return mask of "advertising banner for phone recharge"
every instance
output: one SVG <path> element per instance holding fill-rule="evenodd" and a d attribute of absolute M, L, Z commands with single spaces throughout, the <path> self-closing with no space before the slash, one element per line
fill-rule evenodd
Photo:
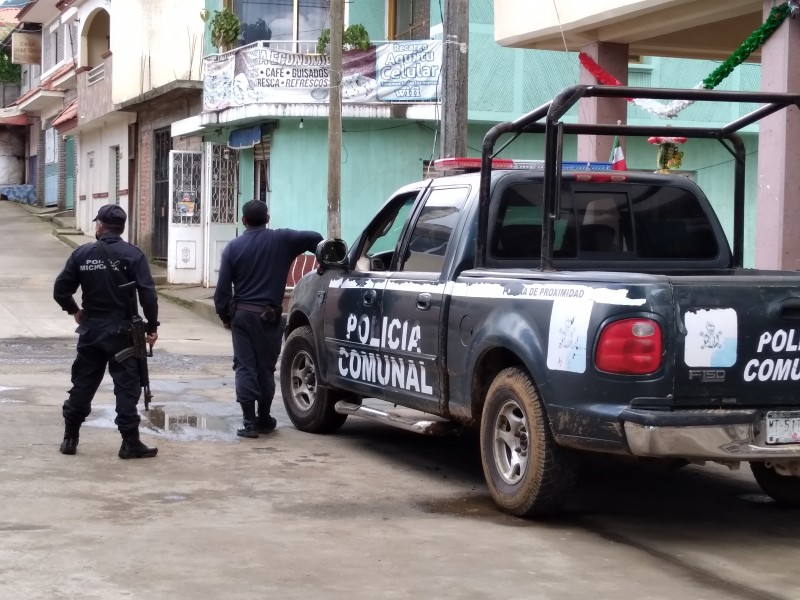
<path fill-rule="evenodd" d="M 220 55 L 214 55 L 204 59 L 203 105 L 207 112 L 259 102 L 324 103 L 329 101 L 329 82 L 330 58 L 326 55 L 307 55 L 273 49 L 266 45 L 259 45 Z M 342 103 L 409 102 L 440 101 L 442 53 L 442 41 L 423 40 L 385 43 L 372 46 L 366 50 L 350 50 L 343 52 Z"/>

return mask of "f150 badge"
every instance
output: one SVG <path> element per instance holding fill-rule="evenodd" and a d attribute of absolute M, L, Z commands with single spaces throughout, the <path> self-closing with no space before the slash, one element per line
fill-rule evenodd
<path fill-rule="evenodd" d="M 692 381 L 704 383 L 725 383 L 726 371 L 719 369 L 689 369 L 689 380 Z"/>

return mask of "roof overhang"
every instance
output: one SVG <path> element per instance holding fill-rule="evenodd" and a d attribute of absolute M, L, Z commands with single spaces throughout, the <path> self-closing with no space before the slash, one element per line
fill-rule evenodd
<path fill-rule="evenodd" d="M 557 8 L 552 0 L 495 0 L 495 39 L 500 46 L 555 50 L 577 51 L 588 45 L 597 42 L 627 44 L 631 55 L 685 57 L 724 60 L 756 29 L 763 23 L 763 0 L 705 0 L 701 1 L 666 0 L 559 0 Z M 760 60 L 760 52 L 756 51 L 750 56 L 750 60 Z"/>
<path fill-rule="evenodd" d="M 40 90 L 19 102 L 18 106 L 22 111 L 32 113 L 39 113 L 63 104 L 64 91 L 55 90 Z"/>
<path fill-rule="evenodd" d="M 328 117 L 328 104 L 279 103 L 254 103 L 213 112 L 200 113 L 201 125 L 206 128 L 233 127 L 240 127 L 251 123 L 273 118 L 296 117 Z M 441 109 L 438 103 L 417 103 L 413 104 L 389 103 L 352 104 L 346 103 L 341 106 L 341 118 L 367 118 L 404 119 L 424 121 L 436 121 L 440 118 Z"/>
<path fill-rule="evenodd" d="M 54 3 L 41 0 L 35 0 L 21 9 L 17 15 L 18 20 L 21 22 L 40 23 L 45 24 L 50 22 L 59 17 L 60 11 L 55 7 Z"/>
<path fill-rule="evenodd" d="M 170 102 L 176 101 L 188 97 L 198 97 L 202 91 L 203 85 L 202 81 L 186 80 L 176 80 L 137 96 L 121 102 L 116 105 L 116 110 L 135 111 L 144 105 L 153 101 Z"/>

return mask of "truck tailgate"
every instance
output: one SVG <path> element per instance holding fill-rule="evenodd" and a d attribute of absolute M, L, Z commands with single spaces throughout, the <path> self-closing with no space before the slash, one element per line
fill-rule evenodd
<path fill-rule="evenodd" d="M 783 407 L 800 406 L 800 274 L 793 272 L 761 272 L 753 270 L 740 270 L 727 275 L 703 277 L 693 276 L 671 276 L 677 315 L 675 366 L 675 406 L 694 406 Z"/>

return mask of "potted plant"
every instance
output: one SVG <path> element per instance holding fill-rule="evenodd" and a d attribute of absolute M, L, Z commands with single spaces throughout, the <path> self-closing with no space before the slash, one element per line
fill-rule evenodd
<path fill-rule="evenodd" d="M 347 27 L 343 33 L 343 50 L 347 51 L 352 50 L 367 50 L 371 45 L 368 33 L 365 27 L 361 24 L 355 23 Z M 324 29 L 321 33 L 318 39 L 317 48 L 317 53 L 322 54 L 326 52 L 330 42 L 330 29 Z"/>
<path fill-rule="evenodd" d="M 238 39 L 241 31 L 241 24 L 239 19 L 235 13 L 226 8 L 221 11 L 215 11 L 210 23 L 210 29 L 212 42 L 217 48 L 220 53 L 229 50 Z"/>

